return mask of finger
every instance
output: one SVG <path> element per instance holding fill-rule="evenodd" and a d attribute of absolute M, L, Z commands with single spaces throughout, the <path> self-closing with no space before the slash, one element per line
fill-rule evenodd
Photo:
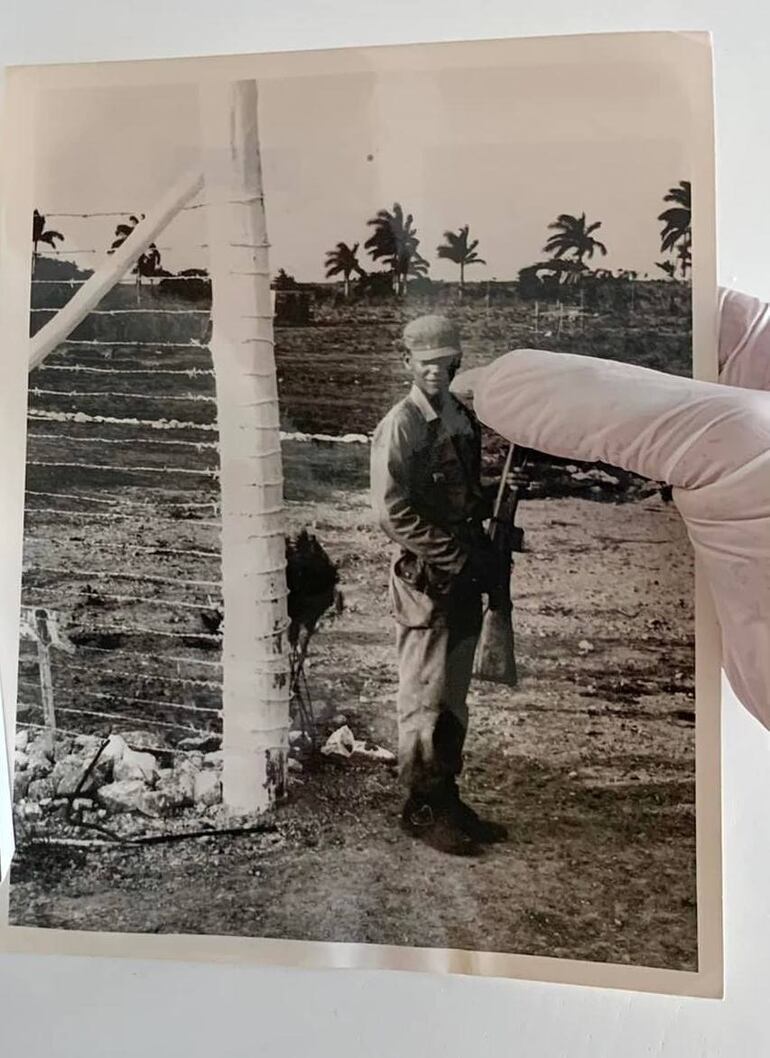
<path fill-rule="evenodd" d="M 755 432 L 746 425 L 767 412 L 767 398 L 765 394 L 742 392 L 727 386 L 690 379 L 619 362 L 571 354 L 523 348 L 503 355 L 474 377 L 474 405 L 478 419 L 511 442 L 556 456 L 587 461 L 602 461 L 678 487 L 697 488 L 713 482 L 764 451 L 770 442 L 770 427 Z"/>
<path fill-rule="evenodd" d="M 736 291 L 721 289 L 719 308 L 719 346 L 720 382 L 732 386 L 765 390 L 770 390 L 770 306 L 756 298 Z"/>
<path fill-rule="evenodd" d="M 480 420 L 513 442 L 557 456 L 589 461 L 599 460 L 675 486 L 674 495 L 710 585 L 722 631 L 724 667 L 736 693 L 748 709 L 770 728 L 770 394 L 672 376 L 627 364 L 537 350 L 518 350 L 496 360 L 476 382 L 474 407 Z"/>

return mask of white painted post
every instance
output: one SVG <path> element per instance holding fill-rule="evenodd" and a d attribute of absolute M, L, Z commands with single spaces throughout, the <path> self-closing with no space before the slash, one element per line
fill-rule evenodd
<path fill-rule="evenodd" d="M 226 805 L 237 810 L 263 811 L 285 794 L 288 746 L 289 690 L 282 465 L 280 447 L 278 397 L 273 345 L 272 305 L 257 123 L 257 85 L 253 80 L 202 86 L 201 105 L 206 210 L 212 286 L 212 354 L 216 380 L 221 473 L 223 620 L 223 795 Z"/>

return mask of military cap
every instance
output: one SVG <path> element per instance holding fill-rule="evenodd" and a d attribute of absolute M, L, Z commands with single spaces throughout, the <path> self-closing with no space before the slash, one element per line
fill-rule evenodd
<path fill-rule="evenodd" d="M 460 335 L 457 326 L 446 317 L 438 315 L 423 315 L 406 324 L 403 334 L 403 341 L 408 351 L 413 355 L 420 357 L 457 356 L 461 351 Z"/>

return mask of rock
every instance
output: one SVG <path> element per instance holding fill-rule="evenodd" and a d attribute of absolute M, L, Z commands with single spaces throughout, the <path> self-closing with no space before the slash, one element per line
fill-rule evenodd
<path fill-rule="evenodd" d="M 287 765 L 288 772 L 291 774 L 301 774 L 304 770 L 302 763 L 298 760 L 290 757 L 288 760 Z"/>
<path fill-rule="evenodd" d="M 30 800 L 38 802 L 52 799 L 55 795 L 55 787 L 51 777 L 47 777 L 34 780 L 29 783 L 26 796 Z"/>
<path fill-rule="evenodd" d="M 25 729 L 16 730 L 15 739 L 15 749 L 20 752 L 24 752 L 26 750 L 30 740 L 29 737 L 29 731 Z"/>
<path fill-rule="evenodd" d="M 161 817 L 167 814 L 177 807 L 165 793 L 157 790 L 145 790 L 140 800 L 139 810 L 144 814 L 154 817 Z"/>
<path fill-rule="evenodd" d="M 139 779 L 116 781 L 103 786 L 97 791 L 97 799 L 104 808 L 111 812 L 117 813 L 141 810 L 145 796 L 148 792 L 144 782 Z"/>
<path fill-rule="evenodd" d="M 593 651 L 595 649 L 592 643 L 586 639 L 579 641 L 578 648 L 581 652 L 586 653 Z"/>
<path fill-rule="evenodd" d="M 104 740 L 98 736 L 85 734 L 76 736 L 74 741 L 75 745 L 72 751 L 79 751 L 85 756 L 92 758 L 100 747 Z"/>
<path fill-rule="evenodd" d="M 347 725 L 347 719 L 346 715 L 342 713 L 337 713 L 333 718 L 332 723 L 337 727 L 341 727 Z"/>
<path fill-rule="evenodd" d="M 79 756 L 71 755 L 57 762 L 51 774 L 51 778 L 58 796 L 74 793 L 88 765 Z M 87 785 L 91 785 L 90 776 Z"/>
<path fill-rule="evenodd" d="M 107 744 L 100 757 L 100 763 L 110 761 L 114 765 L 123 755 L 128 748 L 127 744 L 121 736 L 117 735 L 111 735 L 108 740 Z"/>
<path fill-rule="evenodd" d="M 396 758 L 392 752 L 368 741 L 356 739 L 348 726 L 344 725 L 333 732 L 321 749 L 321 753 L 327 756 L 337 756 L 345 758 L 353 756 L 389 763 L 395 762 Z"/>
<path fill-rule="evenodd" d="M 159 779 L 154 790 L 165 799 L 169 808 L 175 808 L 189 806 L 195 803 L 195 787 L 197 771 L 184 767 L 172 770 L 172 775 Z"/>
<path fill-rule="evenodd" d="M 394 763 L 397 759 L 394 753 L 387 749 L 365 740 L 355 740 L 352 756 L 360 757 L 385 763 Z"/>
<path fill-rule="evenodd" d="M 21 816 L 25 821 L 32 821 L 41 819 L 43 814 L 41 806 L 37 803 L 28 801 L 19 807 Z"/>
<path fill-rule="evenodd" d="M 288 737 L 290 746 L 294 746 L 302 743 L 305 738 L 305 733 L 301 730 L 291 730 Z"/>
<path fill-rule="evenodd" d="M 122 738 L 125 743 L 133 750 L 142 751 L 164 750 L 169 748 L 169 744 L 166 736 L 160 733 L 143 730 L 133 730 L 135 731 L 120 732 L 118 737 Z"/>
<path fill-rule="evenodd" d="M 221 782 L 215 770 L 198 771 L 194 778 L 194 799 L 196 803 L 208 806 L 220 803 L 222 799 L 222 793 Z"/>
<path fill-rule="evenodd" d="M 222 769 L 223 761 L 224 756 L 223 751 L 219 750 L 210 753 L 206 753 L 203 758 L 203 767 Z"/>
<path fill-rule="evenodd" d="M 14 801 L 20 801 L 27 797 L 28 790 L 30 783 L 28 773 L 24 772 L 15 771 L 13 783 L 13 795 Z"/>
<path fill-rule="evenodd" d="M 118 782 L 136 780 L 141 780 L 151 787 L 157 782 L 159 767 L 156 757 L 151 753 L 135 751 L 126 746 L 121 756 L 113 763 L 113 781 Z"/>
<path fill-rule="evenodd" d="M 66 737 L 57 737 L 53 749 L 53 761 L 59 762 L 71 754 L 73 749 L 73 739 Z"/>
<path fill-rule="evenodd" d="M 214 733 L 210 733 L 205 735 L 189 736 L 179 741 L 177 748 L 183 750 L 199 751 L 205 753 L 217 750 L 221 747 L 221 736 Z"/>
<path fill-rule="evenodd" d="M 321 753 L 327 756 L 337 756 L 347 758 L 354 752 L 355 740 L 352 731 L 347 725 L 343 725 L 331 733 L 326 742 L 321 748 Z"/>
<path fill-rule="evenodd" d="M 14 754 L 14 767 L 15 771 L 23 771 L 28 767 L 29 761 L 27 754 L 22 751 L 17 749 Z"/>
<path fill-rule="evenodd" d="M 47 731 L 44 731 L 28 743 L 27 752 L 28 756 L 41 756 L 53 761 L 53 734 Z"/>
<path fill-rule="evenodd" d="M 30 752 L 27 756 L 27 762 L 26 773 L 31 781 L 41 780 L 49 775 L 53 766 L 52 761 L 37 748 L 33 746 Z"/>

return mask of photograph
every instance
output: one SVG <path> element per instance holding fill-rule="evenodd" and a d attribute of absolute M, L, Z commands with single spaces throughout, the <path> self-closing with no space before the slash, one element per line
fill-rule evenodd
<path fill-rule="evenodd" d="M 28 268 L 29 328 L 14 341 L 28 384 L 18 685 L 12 698 L 14 858 L 10 872 L 9 927 L 40 931 L 260 939 L 321 944 L 318 965 L 354 965 L 370 945 L 380 966 L 442 969 L 431 953 L 461 953 L 449 969 L 527 977 L 527 956 L 549 961 L 530 975 L 560 981 L 571 966 L 637 968 L 671 972 L 661 987 L 697 991 L 699 974 L 719 975 L 719 815 L 699 811 L 700 784 L 719 790 L 718 658 L 700 664 L 701 621 L 711 643 L 711 609 L 697 601 L 693 552 L 669 486 L 609 464 L 580 462 L 512 444 L 481 424 L 455 377 L 519 348 L 578 354 L 690 377 L 699 306 L 714 297 L 710 51 L 706 36 L 670 34 L 614 34 L 20 70 L 31 104 L 27 171 L 11 182 L 6 205 L 28 233 L 14 261 Z"/>

